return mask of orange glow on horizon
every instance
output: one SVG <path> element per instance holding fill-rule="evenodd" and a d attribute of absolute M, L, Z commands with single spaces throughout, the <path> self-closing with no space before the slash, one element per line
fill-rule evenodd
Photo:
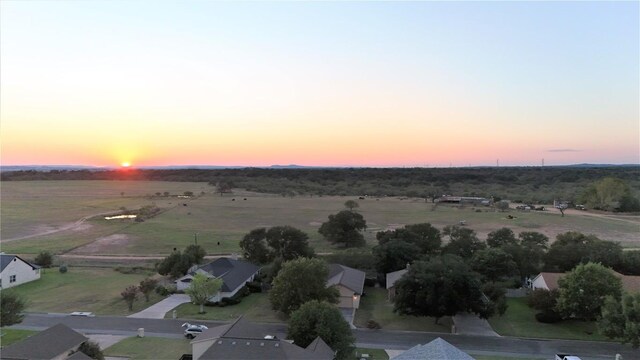
<path fill-rule="evenodd" d="M 131 163 L 129 162 L 122 162 L 121 165 L 123 168 L 129 168 L 131 165 Z"/>

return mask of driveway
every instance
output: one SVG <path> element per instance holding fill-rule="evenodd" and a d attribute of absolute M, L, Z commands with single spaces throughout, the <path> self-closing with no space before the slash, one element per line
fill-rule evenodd
<path fill-rule="evenodd" d="M 478 316 L 474 314 L 465 313 L 461 313 L 454 316 L 453 319 L 456 329 L 457 334 L 471 335 L 490 336 L 499 337 L 500 335 L 495 332 L 490 325 L 486 319 L 482 319 Z"/>
<path fill-rule="evenodd" d="M 176 307 L 184 303 L 190 303 L 190 297 L 185 294 L 173 294 L 165 299 L 153 305 L 146 309 L 134 314 L 127 316 L 130 318 L 162 319 L 164 318 L 166 313 L 172 310 Z"/>
<path fill-rule="evenodd" d="M 342 315 L 349 325 L 350 325 L 351 329 L 355 329 L 356 328 L 353 324 L 353 320 L 355 315 L 355 309 L 351 308 L 339 308 Z"/>

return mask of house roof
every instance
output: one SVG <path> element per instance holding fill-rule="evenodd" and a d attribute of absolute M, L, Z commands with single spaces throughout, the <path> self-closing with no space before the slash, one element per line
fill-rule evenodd
<path fill-rule="evenodd" d="M 409 271 L 406 269 L 403 269 L 389 273 L 386 274 L 386 289 L 388 289 L 394 286 L 397 281 L 406 273 Z"/>
<path fill-rule="evenodd" d="M 74 353 L 74 354 L 67 358 L 67 360 L 93 360 L 92 358 L 85 354 L 79 351 L 77 352 Z"/>
<path fill-rule="evenodd" d="M 89 339 L 81 334 L 62 324 L 58 324 L 34 335 L 20 342 L 12 344 L 2 349 L 2 359 L 23 360 L 35 360 L 52 359 L 73 349 Z"/>
<path fill-rule="evenodd" d="M 362 271 L 338 264 L 329 264 L 329 274 L 327 282 L 327 286 L 336 285 L 342 285 L 352 290 L 358 294 L 363 294 L 364 283 L 366 274 Z"/>
<path fill-rule="evenodd" d="M 191 273 L 192 275 L 196 272 L 203 271 L 216 278 L 221 278 L 223 282 L 221 289 L 222 292 L 231 292 L 243 284 L 254 274 L 259 271 L 259 267 L 246 261 L 227 258 L 220 258 L 199 267 L 195 271 Z"/>
<path fill-rule="evenodd" d="M 277 337 L 265 339 L 266 335 L 273 335 L 264 326 L 247 321 L 241 317 L 232 323 L 208 329 L 194 339 L 191 344 L 210 341 L 212 345 L 205 351 L 199 359 L 203 360 L 226 359 L 250 360 L 255 359 L 281 359 L 285 360 L 292 359 L 325 360 L 333 359 L 334 353 L 321 339 L 317 339 L 305 349 Z"/>
<path fill-rule="evenodd" d="M 622 285 L 623 289 L 628 292 L 640 292 L 640 276 L 636 276 L 624 275 L 612 270 L 612 272 L 616 277 L 620 278 Z M 543 272 L 536 276 L 533 281 L 540 277 L 542 277 L 548 288 L 548 290 L 553 290 L 559 288 L 558 280 L 565 276 L 565 273 L 557 273 Z"/>
<path fill-rule="evenodd" d="M 0 272 L 4 270 L 8 264 L 12 262 L 16 258 L 22 261 L 28 265 L 32 267 L 32 269 L 37 269 L 41 267 L 39 266 L 31 263 L 27 261 L 16 255 L 14 255 L 0 254 Z"/>
<path fill-rule="evenodd" d="M 443 339 L 438 337 L 434 340 L 424 345 L 417 345 L 391 359 L 394 360 L 422 360 L 426 359 L 449 360 L 476 360 L 466 353 L 460 350 Z"/>

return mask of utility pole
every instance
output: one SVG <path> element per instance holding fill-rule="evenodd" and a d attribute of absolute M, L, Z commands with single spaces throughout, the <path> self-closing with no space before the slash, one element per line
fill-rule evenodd
<path fill-rule="evenodd" d="M 199 244 L 197 242 L 197 235 L 199 234 L 195 233 L 194 234 L 194 239 L 195 245 Z"/>

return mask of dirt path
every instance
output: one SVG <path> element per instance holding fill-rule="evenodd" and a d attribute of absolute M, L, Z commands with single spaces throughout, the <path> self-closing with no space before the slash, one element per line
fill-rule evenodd
<path fill-rule="evenodd" d="M 5 239 L 1 239 L 0 243 L 4 243 L 14 241 L 55 234 L 56 233 L 66 231 L 73 230 L 82 226 L 84 222 L 94 217 L 108 215 L 115 213 L 113 210 L 108 212 L 99 213 L 86 216 L 80 219 L 75 222 L 63 225 L 55 229 L 40 232 L 24 236 L 17 237 Z"/>
<path fill-rule="evenodd" d="M 67 254 L 56 255 L 58 258 L 77 259 L 84 259 L 107 260 L 161 260 L 167 257 L 160 255 L 137 256 L 115 255 L 89 255 Z M 211 255 L 205 256 L 205 259 L 215 259 L 223 257 L 230 257 L 232 254 L 219 254 L 215 255 Z"/>

